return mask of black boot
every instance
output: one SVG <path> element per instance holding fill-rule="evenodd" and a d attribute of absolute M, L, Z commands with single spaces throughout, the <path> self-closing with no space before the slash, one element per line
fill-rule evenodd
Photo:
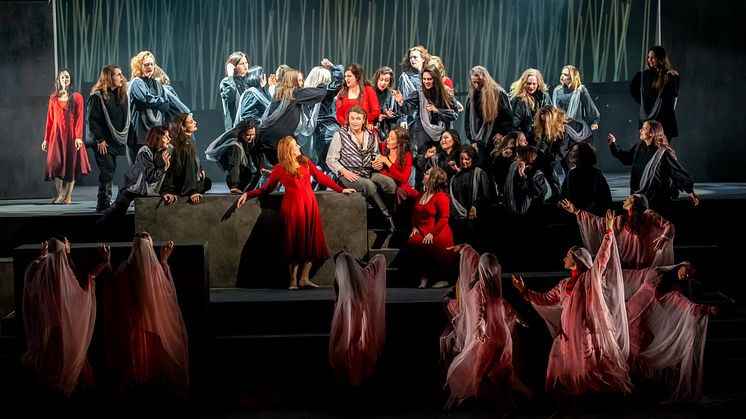
<path fill-rule="evenodd" d="M 108 209 L 111 205 L 112 187 L 112 182 L 107 182 L 105 183 L 99 183 L 97 198 L 97 203 L 96 212 L 101 213 Z"/>

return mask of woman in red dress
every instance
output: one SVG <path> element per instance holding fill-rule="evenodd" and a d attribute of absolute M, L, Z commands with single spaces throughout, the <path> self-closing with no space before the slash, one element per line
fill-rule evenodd
<path fill-rule="evenodd" d="M 429 280 L 438 275 L 441 280 L 448 280 L 447 275 L 451 271 L 455 261 L 453 252 L 447 249 L 454 245 L 453 235 L 448 224 L 450 203 L 450 199 L 445 192 L 448 182 L 446 173 L 440 167 L 433 167 L 425 172 L 423 182 L 425 190 L 418 195 L 414 207 L 412 219 L 412 230 L 408 240 L 408 247 L 412 252 L 412 260 L 417 266 L 416 270 L 422 279 L 419 288 L 426 288 Z M 443 285 L 443 281 L 440 281 L 434 285 Z M 443 287 L 448 286 L 447 281 Z"/>
<path fill-rule="evenodd" d="M 419 193 L 410 186 L 409 181 L 412 170 L 412 155 L 410 151 L 410 137 L 407 129 L 399 127 L 390 131 L 385 143 L 385 148 L 382 152 L 380 160 L 384 167 L 380 170 L 380 174 L 393 178 L 397 186 L 397 204 L 410 197 L 414 197 Z"/>
<path fill-rule="evenodd" d="M 347 116 L 351 108 L 356 105 L 362 107 L 366 112 L 368 119 L 367 123 L 368 129 L 372 131 L 373 126 L 378 120 L 380 113 L 380 105 L 374 89 L 366 82 L 364 68 L 359 64 L 354 63 L 346 66 L 344 74 L 344 86 L 337 96 L 336 101 L 336 114 L 337 120 L 342 126 L 346 125 Z"/>
<path fill-rule="evenodd" d="M 72 193 L 76 179 L 89 173 L 91 168 L 83 143 L 83 99 L 81 94 L 73 90 L 71 71 L 64 69 L 57 74 L 55 85 L 55 92 L 50 95 L 46 124 L 45 134 L 41 149 L 47 153 L 45 176 L 45 180 L 55 180 L 56 195 L 51 203 L 58 204 L 70 204 Z M 63 185 L 66 181 L 65 195 L 63 199 Z"/>
<path fill-rule="evenodd" d="M 306 157 L 301 154 L 300 146 L 292 136 L 286 136 L 278 143 L 278 164 L 273 168 L 266 186 L 242 194 L 235 206 L 240 207 L 246 200 L 274 191 L 279 181 L 285 186 L 285 192 L 280 211 L 284 229 L 284 256 L 289 265 L 291 276 L 289 290 L 295 290 L 299 287 L 317 287 L 309 278 L 312 261 L 328 259 L 330 256 L 326 243 L 317 202 L 310 180 L 311 176 L 318 182 L 334 191 L 349 194 L 356 191 L 352 189 L 344 189 L 325 175 Z"/>

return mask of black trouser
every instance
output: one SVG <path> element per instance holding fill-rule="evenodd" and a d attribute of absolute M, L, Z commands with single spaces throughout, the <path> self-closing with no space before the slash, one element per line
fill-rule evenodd
<path fill-rule="evenodd" d="M 96 223 L 95 226 L 97 229 L 108 228 L 109 223 L 113 221 L 124 217 L 130 205 L 136 197 L 140 196 L 140 195 L 121 189 L 120 188 L 115 201 Z"/>
<path fill-rule="evenodd" d="M 104 154 L 99 153 L 97 148 L 95 146 L 93 150 L 96 163 L 100 171 L 99 178 L 98 177 L 99 184 L 97 198 L 97 208 L 108 208 L 111 202 L 112 190 L 112 183 L 117 167 L 117 155 L 112 152 L 111 148 Z"/>

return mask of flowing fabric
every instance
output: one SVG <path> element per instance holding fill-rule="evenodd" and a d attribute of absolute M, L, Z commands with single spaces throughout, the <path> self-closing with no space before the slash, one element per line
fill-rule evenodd
<path fill-rule="evenodd" d="M 518 378 L 513 367 L 513 346 L 512 337 L 517 316 L 511 305 L 502 296 L 501 267 L 495 255 L 485 253 L 480 257 L 474 249 L 467 245 L 461 251 L 460 276 L 461 292 L 459 296 L 460 311 L 454 326 L 455 342 L 463 348 L 454 358 L 448 369 L 446 383 L 451 393 L 446 407 L 463 402 L 466 398 L 499 395 L 504 400 L 511 400 L 511 390 L 517 390 L 531 398 L 531 392 Z"/>
<path fill-rule="evenodd" d="M 539 294 L 528 290 L 527 298 L 545 320 L 554 338 L 547 369 L 546 385 L 547 391 L 559 393 L 581 394 L 585 392 L 630 392 L 632 387 L 627 362 L 629 351 L 629 335 L 624 300 L 624 288 L 614 234 L 607 232 L 590 270 L 581 273 L 568 295 L 569 278 L 563 280 L 546 294 Z"/>
<path fill-rule="evenodd" d="M 672 266 L 658 267 L 639 270 L 624 270 L 624 279 L 632 294 L 626 303 L 629 323 L 630 339 L 630 361 L 633 371 L 641 375 L 643 379 L 651 380 L 667 390 L 668 402 L 698 401 L 702 398 L 703 378 L 703 359 L 708 321 L 708 306 L 693 303 L 679 291 L 673 290 L 661 293 L 657 288 L 664 275 L 675 275 L 681 264 Z"/>
<path fill-rule="evenodd" d="M 69 264 L 64 242 L 51 238 L 48 242 L 48 254 L 37 259 L 26 270 L 24 279 L 23 300 L 23 317 L 27 343 L 27 350 L 22 357 L 25 364 L 29 366 L 39 380 L 69 397 L 76 388 L 84 371 L 88 369 L 87 352 L 92 338 L 96 315 L 95 284 L 89 280 L 87 285 L 82 289 Z"/>
<path fill-rule="evenodd" d="M 648 209 L 641 214 L 639 232 L 632 231 L 625 228 L 623 216 L 615 217 L 615 224 L 616 238 L 618 242 L 620 260 L 623 267 L 640 269 L 655 266 L 661 266 L 672 265 L 674 261 L 674 250 L 673 246 L 675 230 L 674 225 L 652 210 Z M 577 213 L 577 220 L 583 244 L 593 255 L 597 252 L 606 227 L 604 218 L 582 210 Z M 663 235 L 668 237 L 661 250 L 655 251 L 652 241 Z"/>
<path fill-rule="evenodd" d="M 139 385 L 157 385 L 169 390 L 178 396 L 185 397 L 189 383 L 188 364 L 187 332 L 178 303 L 176 292 L 168 266 L 160 263 L 152 246 L 147 239 L 135 238 L 130 256 L 118 269 L 113 279 L 106 289 L 105 337 L 107 361 L 116 384 L 123 389 Z"/>
<path fill-rule="evenodd" d="M 331 327 L 329 347 L 329 361 L 337 375 L 353 387 L 360 386 L 366 378 L 370 377 L 374 371 L 379 356 L 383 348 L 385 340 L 386 261 L 384 256 L 379 254 L 371 258 L 367 265 L 363 266 L 349 253 L 343 252 L 336 257 L 335 282 L 335 307 Z"/>
<path fill-rule="evenodd" d="M 289 263 L 302 263 L 308 261 L 329 259 L 329 254 L 317 201 L 311 183 L 311 174 L 320 183 L 336 192 L 342 192 L 343 188 L 338 185 L 325 175 L 311 162 L 307 160 L 308 168 L 301 166 L 299 169 L 300 177 L 296 177 L 286 172 L 284 168 L 278 165 L 274 167 L 265 186 L 246 193 L 249 199 L 272 192 L 280 182 L 284 185 L 285 191 L 280 210 L 281 219 L 284 226 L 283 246 L 285 261 Z"/>
<path fill-rule="evenodd" d="M 65 181 L 73 181 L 79 179 L 81 175 L 86 175 L 92 170 L 85 147 L 75 148 L 75 139 L 83 139 L 83 116 L 84 110 L 83 99 L 80 93 L 74 92 L 68 101 L 62 101 L 57 98 L 57 94 L 53 93 L 50 97 L 48 107 L 44 139 L 47 143 L 47 151 L 45 171 L 45 180 L 53 180 L 59 177 Z"/>

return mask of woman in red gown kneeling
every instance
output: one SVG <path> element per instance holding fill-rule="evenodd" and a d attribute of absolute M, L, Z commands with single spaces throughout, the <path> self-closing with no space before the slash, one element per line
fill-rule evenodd
<path fill-rule="evenodd" d="M 306 157 L 301 154 L 300 146 L 292 136 L 285 136 L 278 144 L 278 163 L 273 169 L 266 186 L 244 193 L 235 204 L 238 208 L 249 199 L 272 192 L 277 186 L 278 182 L 284 184 L 285 192 L 280 211 L 282 222 L 284 226 L 283 246 L 285 259 L 289 264 L 291 279 L 289 289 L 294 290 L 299 287 L 318 287 L 308 278 L 313 260 L 324 260 L 330 257 L 326 243 L 317 202 L 311 183 L 311 175 L 319 183 L 337 192 L 348 194 L 355 192 L 355 189 L 343 189 L 323 173 Z"/>

